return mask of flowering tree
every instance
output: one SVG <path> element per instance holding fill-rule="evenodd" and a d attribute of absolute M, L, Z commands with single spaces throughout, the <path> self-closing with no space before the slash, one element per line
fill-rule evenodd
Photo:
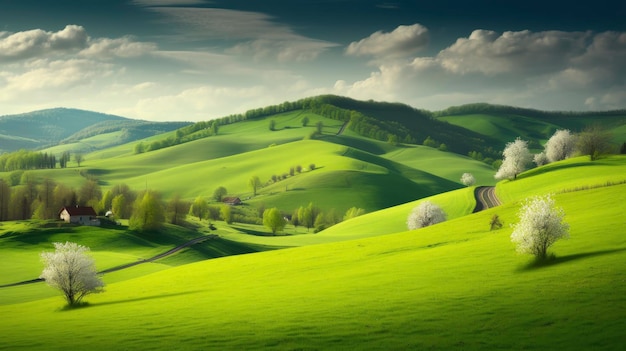
<path fill-rule="evenodd" d="M 417 229 L 435 224 L 442 222 L 446 220 L 446 214 L 438 205 L 434 204 L 429 201 L 424 201 L 413 209 L 407 219 L 407 226 L 409 230 Z"/>
<path fill-rule="evenodd" d="M 44 265 L 44 269 L 40 277 L 44 279 L 49 285 L 62 291 L 69 305 L 74 305 L 79 303 L 86 294 L 101 292 L 104 284 L 97 275 L 94 260 L 86 254 L 90 248 L 70 242 L 62 243 L 54 242 L 55 252 L 45 252 L 41 253 L 41 258 Z"/>
<path fill-rule="evenodd" d="M 556 209 L 554 199 L 549 195 L 541 197 L 533 197 L 526 200 L 519 213 L 519 222 L 514 225 L 514 230 L 511 236 L 511 241 L 517 245 L 517 251 L 526 254 L 533 254 L 539 259 L 545 259 L 547 256 L 547 250 L 553 243 L 562 238 L 569 238 L 569 225 L 563 221 L 564 213 L 561 207 Z"/>
<path fill-rule="evenodd" d="M 553 135 L 547 142 L 545 146 L 545 153 L 548 161 L 553 162 L 563 160 L 572 156 L 576 150 L 576 136 L 568 130 L 557 130 Z"/>
<path fill-rule="evenodd" d="M 467 186 L 471 186 L 475 184 L 476 181 L 474 176 L 470 173 L 463 173 L 460 180 L 461 180 L 461 183 Z"/>
<path fill-rule="evenodd" d="M 518 138 L 513 142 L 508 142 L 503 152 L 503 160 L 501 165 L 495 176 L 496 179 L 516 178 L 518 174 L 522 172 L 526 169 L 526 165 L 533 159 L 528 149 L 528 142 L 519 138 Z"/>
<path fill-rule="evenodd" d="M 536 154 L 535 154 L 533 158 L 533 162 L 538 166 L 542 166 L 549 163 L 548 159 L 546 155 L 545 151 L 540 152 L 542 153 Z"/>

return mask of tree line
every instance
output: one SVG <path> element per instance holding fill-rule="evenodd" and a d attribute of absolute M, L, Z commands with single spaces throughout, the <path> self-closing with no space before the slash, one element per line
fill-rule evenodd
<path fill-rule="evenodd" d="M 63 152 L 60 158 L 58 158 L 53 154 L 45 152 L 40 152 L 24 150 L 17 151 L 0 155 L 0 171 L 5 172 L 19 171 L 41 169 L 52 169 L 57 168 L 57 163 L 60 168 L 66 168 L 71 158 L 71 155 L 69 151 Z M 79 166 L 83 159 L 82 153 L 74 153 L 74 159 Z"/>

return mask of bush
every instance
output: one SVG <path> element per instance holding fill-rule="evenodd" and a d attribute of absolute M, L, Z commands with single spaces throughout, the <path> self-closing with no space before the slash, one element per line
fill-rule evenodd
<path fill-rule="evenodd" d="M 520 221 L 514 225 L 514 230 L 511 236 L 511 241 L 516 244 L 517 252 L 525 254 L 532 254 L 539 259 L 545 259 L 547 256 L 547 250 L 553 243 L 562 238 L 569 238 L 569 225 L 563 221 L 564 213 L 561 208 L 556 208 L 554 200 L 549 194 L 542 197 L 538 196 L 527 199 L 521 208 L 519 214 Z"/>
<path fill-rule="evenodd" d="M 446 214 L 438 205 L 434 204 L 427 200 L 421 203 L 413 209 L 407 219 L 407 226 L 409 230 L 413 230 L 432 225 L 442 222 L 446 220 Z"/>

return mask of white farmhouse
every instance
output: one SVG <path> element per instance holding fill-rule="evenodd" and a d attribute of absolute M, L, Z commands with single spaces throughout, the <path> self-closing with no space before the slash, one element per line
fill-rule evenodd
<path fill-rule="evenodd" d="M 72 223 L 84 225 L 95 226 L 99 226 L 100 222 L 95 211 L 92 207 L 81 207 L 78 206 L 74 207 L 65 207 L 60 211 L 59 215 L 61 219 L 68 223 Z"/>

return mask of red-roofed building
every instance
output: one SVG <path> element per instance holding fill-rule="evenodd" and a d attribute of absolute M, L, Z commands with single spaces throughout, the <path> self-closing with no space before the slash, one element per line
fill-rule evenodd
<path fill-rule="evenodd" d="M 100 225 L 100 221 L 97 217 L 95 210 L 91 207 L 81 207 L 78 206 L 74 207 L 65 207 L 60 211 L 59 215 L 60 219 L 64 220 L 65 222 L 79 224 L 83 225 L 98 226 Z"/>

